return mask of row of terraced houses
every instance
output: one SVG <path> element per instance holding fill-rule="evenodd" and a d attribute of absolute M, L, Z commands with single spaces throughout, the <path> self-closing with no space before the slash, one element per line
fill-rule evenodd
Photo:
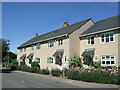
<path fill-rule="evenodd" d="M 120 15 L 117 16 L 115 16 L 95 22 L 90 18 L 70 25 L 68 22 L 65 22 L 62 28 L 40 35 L 36 34 L 32 39 L 24 43 L 18 47 L 17 48 L 18 50 L 17 59 L 19 63 L 19 65 L 21 61 L 25 61 L 25 62 L 27 66 L 31 66 L 31 62 L 36 61 L 37 61 L 42 69 L 49 68 L 47 69 L 58 68 L 60 69 L 65 68 L 69 68 L 69 59 L 75 56 L 80 56 L 83 63 L 83 66 L 86 67 L 91 65 L 91 61 L 97 62 L 100 61 L 102 66 L 116 66 L 120 65 L 120 63 L 118 62 L 120 59 L 120 30 L 119 17 Z"/>

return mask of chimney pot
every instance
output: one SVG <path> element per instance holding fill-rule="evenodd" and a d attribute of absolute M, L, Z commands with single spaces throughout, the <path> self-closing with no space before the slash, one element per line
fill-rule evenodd
<path fill-rule="evenodd" d="M 64 22 L 64 23 L 63 27 L 67 27 L 69 25 L 68 22 Z"/>
<path fill-rule="evenodd" d="M 37 34 L 36 32 L 35 37 L 38 37 L 38 33 Z"/>

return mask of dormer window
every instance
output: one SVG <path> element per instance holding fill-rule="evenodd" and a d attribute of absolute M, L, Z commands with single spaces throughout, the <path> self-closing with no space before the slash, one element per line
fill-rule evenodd
<path fill-rule="evenodd" d="M 39 43 L 37 44 L 36 45 L 36 49 L 40 49 L 40 43 Z"/>
<path fill-rule="evenodd" d="M 34 45 L 31 45 L 31 50 L 34 50 Z"/>
<path fill-rule="evenodd" d="M 48 40 L 48 47 L 53 47 L 54 45 L 54 40 L 50 40 L 49 42 Z"/>
<path fill-rule="evenodd" d="M 94 36 L 90 36 L 89 38 L 88 36 L 88 45 L 90 45 L 94 44 Z"/>
<path fill-rule="evenodd" d="M 24 51 L 26 51 L 26 48 L 24 48 Z"/>
<path fill-rule="evenodd" d="M 22 49 L 19 49 L 19 52 L 22 52 Z"/>
<path fill-rule="evenodd" d="M 59 46 L 63 45 L 63 39 L 58 39 L 58 44 Z"/>

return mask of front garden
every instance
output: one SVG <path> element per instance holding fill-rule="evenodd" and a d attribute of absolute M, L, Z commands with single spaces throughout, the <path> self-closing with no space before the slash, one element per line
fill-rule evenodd
<path fill-rule="evenodd" d="M 15 70 L 21 70 L 27 72 L 42 74 L 47 75 L 57 76 L 58 77 L 63 76 L 69 79 L 77 80 L 81 81 L 90 82 L 100 83 L 107 84 L 116 84 L 116 85 L 120 84 L 120 67 L 114 67 L 116 66 L 112 67 L 113 66 L 106 67 L 102 67 L 100 64 L 100 62 L 93 62 L 91 68 L 87 69 L 85 67 L 84 69 L 82 65 L 81 58 L 79 57 L 73 57 L 72 59 L 71 57 L 70 64 L 70 68 L 68 69 L 63 69 L 63 71 L 61 71 L 58 69 L 53 69 L 50 71 L 47 69 L 40 69 L 40 67 L 38 67 L 38 63 L 37 62 L 33 62 L 31 63 L 31 67 L 26 66 L 23 61 L 22 63 L 21 61 L 21 66 L 15 65 L 11 65 L 10 67 Z"/>

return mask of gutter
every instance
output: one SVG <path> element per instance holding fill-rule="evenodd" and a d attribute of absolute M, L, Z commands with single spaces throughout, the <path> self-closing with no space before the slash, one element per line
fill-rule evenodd
<path fill-rule="evenodd" d="M 68 34 L 65 34 L 58 36 L 46 39 L 42 40 L 32 43 L 27 44 L 19 47 L 17 47 L 17 49 L 22 48 L 26 46 L 38 43 L 46 41 L 57 38 L 64 36 L 67 36 L 68 38 Z"/>
<path fill-rule="evenodd" d="M 117 28 L 113 28 L 101 31 L 90 33 L 78 36 L 81 37 L 86 36 L 94 34 L 101 33 L 114 30 L 117 29 L 119 29 L 120 27 L 115 27 Z"/>

